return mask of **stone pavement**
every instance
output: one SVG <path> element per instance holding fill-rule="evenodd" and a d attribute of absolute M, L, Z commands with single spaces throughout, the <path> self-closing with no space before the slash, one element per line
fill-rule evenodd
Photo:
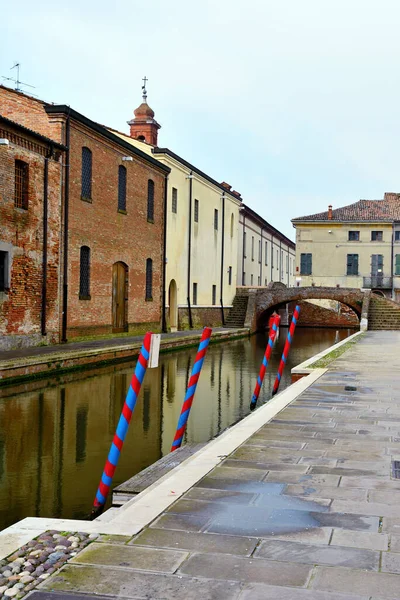
<path fill-rule="evenodd" d="M 45 581 L 41 590 L 31 593 L 32 600 L 68 600 L 74 593 L 85 599 L 89 593 L 107 597 L 174 600 L 208 599 L 273 600 L 398 600 L 400 596 L 400 479 L 394 478 L 393 461 L 400 461 L 400 332 L 369 332 L 292 403 L 230 455 L 154 521 L 135 536 L 105 535 L 84 550 L 58 573 Z"/>

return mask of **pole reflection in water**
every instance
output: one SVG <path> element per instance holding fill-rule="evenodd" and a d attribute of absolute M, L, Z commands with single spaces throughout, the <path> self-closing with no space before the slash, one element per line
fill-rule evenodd
<path fill-rule="evenodd" d="M 92 502 L 121 410 L 134 366 L 135 362 L 102 368 L 0 389 L 0 530 L 27 516 L 82 518 L 89 513 Z M 266 335 L 260 334 L 249 338 L 210 346 L 202 370 L 186 431 L 185 441 L 189 443 L 206 442 L 247 414 L 254 384 L 265 348 Z M 156 461 L 170 449 L 196 350 L 192 348 L 160 356 L 160 367 L 147 371 L 145 384 L 139 397 L 114 480 L 116 486 Z M 287 367 L 281 382 L 281 390 L 290 384 L 290 368 L 351 334 L 352 330 L 299 329 L 294 340 Z M 282 328 L 280 339 L 273 353 L 260 395 L 259 405 L 270 399 L 272 388 L 287 332 Z"/>

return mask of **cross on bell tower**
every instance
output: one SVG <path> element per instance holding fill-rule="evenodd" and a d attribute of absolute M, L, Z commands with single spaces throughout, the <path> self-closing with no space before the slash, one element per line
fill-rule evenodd
<path fill-rule="evenodd" d="M 154 118 L 155 113 L 154 112 L 147 103 L 147 89 L 146 85 L 149 79 L 145 76 L 142 80 L 143 81 L 142 90 L 142 103 L 134 112 L 135 117 L 127 123 L 130 125 L 130 136 L 133 138 L 152 145 L 157 146 L 158 135 L 158 131 L 161 127 Z"/>

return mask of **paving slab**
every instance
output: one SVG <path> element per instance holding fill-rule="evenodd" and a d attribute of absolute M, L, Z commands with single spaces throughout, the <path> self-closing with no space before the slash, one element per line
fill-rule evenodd
<path fill-rule="evenodd" d="M 369 596 L 376 596 L 384 600 L 399 600 L 399 576 L 393 574 L 379 573 L 343 568 L 344 567 L 316 567 L 315 578 L 312 583 L 312 589 L 334 592 L 349 593 Z"/>
<path fill-rule="evenodd" d="M 366 548 L 376 550 L 381 550 L 385 551 L 388 549 L 389 539 L 389 535 L 382 533 L 374 533 L 366 532 L 350 531 L 335 529 L 332 538 L 331 543 L 337 546 L 341 546 L 359 548 Z"/>
<path fill-rule="evenodd" d="M 350 594 L 333 593 L 321 591 L 316 591 L 303 589 L 282 587 L 259 584 L 251 584 L 246 586 L 239 600 L 369 600 L 369 596 L 362 596 Z M 43 599 L 50 600 L 52 599 Z"/>

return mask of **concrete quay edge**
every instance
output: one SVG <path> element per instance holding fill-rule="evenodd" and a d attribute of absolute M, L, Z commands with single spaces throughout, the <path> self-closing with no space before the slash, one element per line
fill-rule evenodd
<path fill-rule="evenodd" d="M 0 560 L 14 552 L 23 545 L 50 529 L 58 531 L 79 531 L 87 533 L 126 535 L 135 535 L 156 518 L 168 507 L 219 464 L 231 453 L 293 401 L 325 373 L 328 369 L 313 369 L 311 374 L 295 383 L 277 395 L 271 400 L 211 441 L 207 445 L 127 503 L 117 510 L 112 508 L 94 521 L 37 517 L 27 517 L 0 532 Z"/>
<path fill-rule="evenodd" d="M 117 345 L 91 349 L 69 350 L 67 346 L 60 347 L 60 351 L 36 356 L 0 360 L 0 386 L 17 383 L 33 378 L 41 378 L 63 373 L 69 371 L 105 364 L 127 361 L 136 357 L 139 353 L 143 342 L 135 342 L 131 344 Z M 192 335 L 172 338 L 161 338 L 160 353 L 172 350 L 194 346 L 199 342 L 202 333 L 197 333 Z M 214 332 L 211 343 L 216 343 L 248 336 L 250 332 L 247 328 L 235 328 Z"/>

